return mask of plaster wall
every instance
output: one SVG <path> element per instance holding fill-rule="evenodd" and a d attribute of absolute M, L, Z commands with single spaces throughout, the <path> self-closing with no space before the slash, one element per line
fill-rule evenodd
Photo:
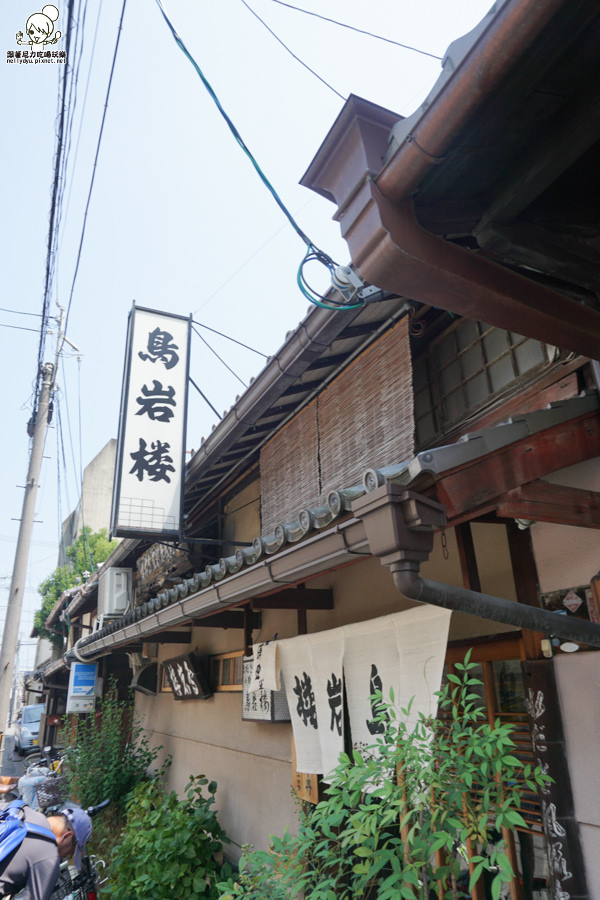
<path fill-rule="evenodd" d="M 261 483 L 259 478 L 236 494 L 224 507 L 225 521 L 223 531 L 223 538 L 228 541 L 242 541 L 251 542 L 260 532 L 260 503 Z M 235 552 L 236 545 L 229 546 L 225 545 L 222 555 L 228 555 Z"/>
<path fill-rule="evenodd" d="M 541 593 L 588 584 L 600 568 L 600 543 L 596 529 L 557 525 L 543 522 L 533 524 L 531 531 Z M 586 490 L 600 491 L 600 459 L 592 459 L 580 464 L 556 472 L 544 479 L 549 482 Z"/>
<path fill-rule="evenodd" d="M 85 468 L 84 473 L 82 493 L 83 515 L 83 524 L 95 531 L 109 527 L 110 519 L 116 450 L 116 439 L 111 439 Z"/>
<path fill-rule="evenodd" d="M 63 540 L 59 553 L 58 566 L 65 565 L 66 561 L 62 546 L 71 546 L 82 531 L 84 526 L 96 532 L 103 528 L 109 529 L 110 520 L 116 451 L 116 439 L 111 439 L 84 469 L 81 503 L 62 524 Z"/>
<path fill-rule="evenodd" d="M 281 834 L 286 827 L 295 828 L 296 815 L 291 793 L 291 727 L 284 723 L 261 724 L 241 721 L 241 693 L 222 692 L 205 701 L 174 701 L 171 694 L 166 693 L 153 698 L 143 696 L 136 699 L 136 707 L 142 716 L 152 744 L 161 747 L 161 758 L 171 754 L 173 763 L 169 771 L 168 786 L 182 794 L 190 774 L 204 774 L 218 783 L 216 806 L 220 820 L 233 843 L 225 851 L 231 858 L 238 859 L 242 844 L 250 842 L 259 847 L 267 847 L 270 833 Z"/>
<path fill-rule="evenodd" d="M 174 759 L 169 775 L 169 786 L 182 793 L 190 774 L 202 773 L 218 782 L 217 803 L 221 821 L 234 843 L 228 851 L 232 857 L 238 856 L 242 844 L 251 842 L 258 847 L 267 847 L 269 834 L 295 828 L 296 814 L 292 798 L 291 725 L 245 722 L 241 718 L 242 692 L 218 692 L 207 701 L 175 701 L 169 691 L 155 697 L 137 696 L 136 702 L 152 741 Z M 324 631 L 351 622 L 362 621 L 413 607 L 414 602 L 404 597 L 396 590 L 389 572 L 377 559 L 368 557 L 306 582 L 307 588 L 330 588 L 333 592 L 334 610 L 307 610 L 308 632 Z M 496 526 L 481 526 L 473 530 L 484 590 L 514 599 L 514 590 L 504 529 Z M 159 661 L 193 650 L 203 654 L 216 654 L 243 649 L 242 630 L 194 627 L 190 645 L 162 645 L 159 649 Z M 429 578 L 450 584 L 461 584 L 462 580 L 453 531 L 447 531 L 445 550 L 440 535 L 436 535 L 434 552 L 422 572 Z M 290 638 L 299 634 L 296 611 L 262 611 L 261 629 L 253 632 L 252 641 Z M 450 640 L 510 630 L 494 623 L 455 613 L 451 618 Z"/>
<path fill-rule="evenodd" d="M 576 816 L 580 826 L 580 833 L 585 861 L 590 900 L 600 900 L 600 769 L 597 758 L 597 749 L 600 744 L 600 654 L 595 652 L 580 652 L 572 655 L 560 654 L 555 658 L 555 671 L 566 744 L 566 748 Z"/>

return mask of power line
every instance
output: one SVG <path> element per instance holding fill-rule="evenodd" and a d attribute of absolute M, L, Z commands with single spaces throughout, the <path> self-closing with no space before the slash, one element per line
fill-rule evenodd
<path fill-rule="evenodd" d="M 192 65 L 222 116 L 236 141 L 251 163 L 259 177 L 294 230 L 303 241 L 307 248 L 305 256 L 300 264 L 297 276 L 297 283 L 301 291 L 311 303 L 322 305 L 319 298 L 314 297 L 305 284 L 302 275 L 302 270 L 308 259 L 317 261 L 332 272 L 336 265 L 332 257 L 317 247 L 300 227 L 262 170 L 257 161 L 242 138 L 233 122 L 224 109 L 208 80 L 176 31 L 165 10 L 162 0 L 155 0 L 176 44 L 188 59 Z M 336 309 L 338 305 L 332 305 L 325 308 Z M 355 307 L 348 304 L 345 308 L 350 309 Z"/>
<path fill-rule="evenodd" d="M 73 50 L 74 63 L 70 67 L 70 76 L 68 94 L 65 100 L 66 114 L 65 139 L 64 137 L 65 151 L 62 155 L 61 169 L 59 180 L 59 190 L 57 216 L 54 238 L 53 263 L 53 279 L 56 274 L 59 239 L 63 217 L 64 198 L 71 147 L 73 126 L 77 101 L 77 86 L 79 82 L 79 73 L 84 43 L 87 4 L 84 5 L 82 14 L 82 0 L 78 0 L 77 12 L 72 15 L 75 20 Z"/>
<path fill-rule="evenodd" d="M 64 67 L 59 98 L 59 111 L 58 121 L 54 171 L 47 246 L 46 267 L 42 311 L 42 321 L 40 329 L 40 338 L 38 350 L 38 362 L 34 390 L 34 414 L 37 409 L 39 394 L 47 327 L 49 315 L 49 305 L 53 274 L 56 233 L 56 227 L 60 186 L 60 176 L 64 146 L 63 142 L 66 110 L 65 104 L 67 79 L 70 68 L 68 64 Z M 66 40 L 66 56 L 68 60 L 72 30 L 71 24 L 73 8 L 73 0 L 69 0 L 67 11 Z"/>
<path fill-rule="evenodd" d="M 36 317 L 38 318 L 42 318 L 42 314 L 28 312 L 24 312 L 24 311 L 5 308 L 0 308 L 0 312 L 4 312 L 16 314 Z"/>
<path fill-rule="evenodd" d="M 321 15 L 315 12 L 297 7 L 282 0 L 271 0 L 279 5 L 286 7 L 295 11 L 300 12 L 348 29 L 361 34 L 389 43 L 404 49 L 441 61 L 444 58 L 410 45 L 407 45 L 394 40 L 356 27 Z"/>
<path fill-rule="evenodd" d="M 74 289 L 81 259 L 82 249 L 85 233 L 89 208 L 94 184 L 103 132 L 108 108 L 108 104 L 116 62 L 126 5 L 127 0 L 123 0 L 120 18 L 111 67 L 98 139 L 97 144 L 89 190 L 84 213 L 84 217 L 81 235 L 78 249 L 65 320 L 65 333 L 67 329 L 68 320 L 73 298 Z"/>
<path fill-rule="evenodd" d="M 12 329 L 29 331 L 38 334 L 40 330 L 36 329 L 29 328 L 22 326 L 11 325 L 0 323 L 0 327 L 8 328 Z"/>
<path fill-rule="evenodd" d="M 81 109 L 81 113 L 73 163 L 66 204 L 65 215 L 67 217 L 70 205 L 71 193 L 74 181 L 74 174 L 77 164 L 82 128 L 86 110 L 88 93 L 93 65 L 97 40 L 101 10 L 102 10 L 102 4 L 98 2 L 98 7 L 94 35 L 93 39 L 83 101 Z"/>
<path fill-rule="evenodd" d="M 341 99 L 345 101 L 346 98 L 322 77 L 317 73 L 306 63 L 291 50 L 285 43 L 249 5 L 245 0 L 241 0 L 242 3 L 258 20 L 291 56 Z"/>

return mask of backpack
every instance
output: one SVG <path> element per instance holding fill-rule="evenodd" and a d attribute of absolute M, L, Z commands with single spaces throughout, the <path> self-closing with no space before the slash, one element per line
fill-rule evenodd
<path fill-rule="evenodd" d="M 55 836 L 51 830 L 42 826 L 27 822 L 20 815 L 21 811 L 26 804 L 24 800 L 14 800 L 5 807 L 0 813 L 0 864 L 12 853 L 17 849 L 28 834 L 33 834 L 56 841 Z"/>

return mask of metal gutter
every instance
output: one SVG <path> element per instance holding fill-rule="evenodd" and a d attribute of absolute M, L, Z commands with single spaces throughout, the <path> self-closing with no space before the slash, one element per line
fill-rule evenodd
<path fill-rule="evenodd" d="M 376 179 L 380 189 L 392 203 L 409 197 L 428 172 L 442 160 L 458 134 L 472 116 L 482 108 L 491 92 L 509 75 L 517 60 L 525 53 L 552 19 L 565 5 L 566 0 L 507 0 L 495 4 L 482 21 L 472 32 L 452 44 L 445 55 L 444 65 L 451 69 L 451 76 L 442 75 L 433 90 L 419 110 L 412 116 L 398 123 L 392 130 L 385 163 Z"/>
<path fill-rule="evenodd" d="M 363 523 L 354 519 L 334 525 L 335 521 L 356 510 L 365 516 L 381 486 L 394 496 L 416 482 L 423 486 L 423 474 L 432 473 L 439 475 L 511 445 L 517 445 L 523 438 L 568 422 L 579 421 L 584 414 L 596 413 L 599 405 L 596 392 L 587 392 L 576 398 L 549 404 L 546 408 L 510 418 L 496 426 L 467 434 L 455 443 L 425 451 L 408 460 L 380 469 L 366 469 L 360 483 L 329 493 L 325 505 L 301 510 L 296 521 L 278 524 L 272 534 L 256 537 L 251 546 L 242 548 L 161 593 L 96 633 L 81 638 L 71 658 L 89 658 L 132 641 L 143 639 L 166 628 L 276 591 L 278 584 L 293 584 L 349 561 L 357 554 L 381 556 L 388 552 L 397 555 L 399 546 L 414 547 L 414 537 L 405 530 L 399 538 L 394 517 L 386 522 L 386 535 L 395 535 L 388 551 L 383 552 L 375 535 L 366 540 Z M 419 503 L 428 503 L 435 513 L 428 525 L 442 528 L 446 509 L 421 497 Z M 428 558 L 431 537 L 427 536 L 420 559 Z M 520 627 L 529 627 L 524 616 L 510 622 Z M 522 615 L 520 611 L 510 604 L 510 615 Z"/>
<path fill-rule="evenodd" d="M 408 123 L 394 113 L 351 95 L 300 183 L 336 202 L 342 235 L 349 245 L 352 261 L 364 280 L 384 290 L 508 330 L 518 329 L 520 334 L 564 348 L 591 358 L 597 357 L 600 338 L 600 316 L 595 310 L 479 254 L 465 249 L 425 230 L 416 219 L 412 196 L 432 166 L 443 166 L 445 155 L 468 122 L 484 107 L 486 99 L 502 82 L 567 0 L 507 0 L 473 44 L 437 93 Z"/>
<path fill-rule="evenodd" d="M 363 523 L 356 519 L 350 519 L 324 532 L 306 540 L 231 576 L 154 613 L 85 645 L 81 641 L 65 655 L 66 662 L 89 660 L 105 655 L 134 641 L 147 640 L 160 631 L 244 602 L 275 591 L 281 587 L 294 585 L 326 570 L 356 560 L 357 555 L 370 555 Z"/>
<path fill-rule="evenodd" d="M 68 603 L 82 588 L 75 586 L 64 591 L 59 598 L 50 612 L 46 620 L 45 625 L 48 628 L 52 628 L 58 621 L 63 610 Z"/>

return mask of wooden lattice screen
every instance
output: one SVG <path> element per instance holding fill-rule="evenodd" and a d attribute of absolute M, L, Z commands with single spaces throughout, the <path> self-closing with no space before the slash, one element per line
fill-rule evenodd
<path fill-rule="evenodd" d="M 299 509 L 315 505 L 325 500 L 329 491 L 359 484 L 363 472 L 369 467 L 380 467 L 403 461 L 411 457 L 414 449 L 414 430 L 412 376 L 407 320 L 403 319 L 355 360 L 264 447 L 261 453 L 262 498 L 261 503 L 262 533 L 269 534 L 278 523 L 292 521 Z"/>

